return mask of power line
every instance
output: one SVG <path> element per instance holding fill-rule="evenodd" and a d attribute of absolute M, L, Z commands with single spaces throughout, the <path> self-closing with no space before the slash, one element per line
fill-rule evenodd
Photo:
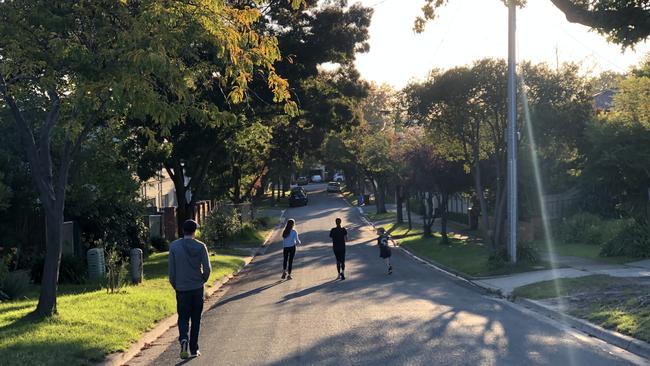
<path fill-rule="evenodd" d="M 392 1 L 390 0 L 381 0 L 374 4 L 367 7 L 369 7 L 374 8 L 378 6 L 387 2 L 388 1 Z"/>

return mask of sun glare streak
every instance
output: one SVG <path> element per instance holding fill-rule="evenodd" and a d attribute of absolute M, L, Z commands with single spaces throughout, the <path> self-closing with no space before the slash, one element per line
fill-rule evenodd
<path fill-rule="evenodd" d="M 540 210 L 544 232 L 544 240 L 551 264 L 551 271 L 553 271 L 553 281 L 555 290 L 559 304 L 562 309 L 566 308 L 565 300 L 560 297 L 561 286 L 557 272 L 557 267 L 553 264 L 557 263 L 556 258 L 555 245 L 544 199 L 544 191 L 540 171 L 536 145 L 533 132 L 529 104 L 525 87 L 524 75 L 520 73 L 521 93 L 521 98 L 523 107 L 525 128 L 530 146 L 530 154 L 532 163 L 536 189 L 539 200 Z M 571 365 L 576 365 L 575 356 L 570 346 L 567 350 L 569 361 Z M 559 319 L 562 323 L 567 324 L 564 313 L 560 312 L 563 316 Z"/>

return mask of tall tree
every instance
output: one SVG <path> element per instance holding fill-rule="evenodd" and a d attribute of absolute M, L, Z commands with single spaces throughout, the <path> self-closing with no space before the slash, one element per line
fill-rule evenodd
<path fill-rule="evenodd" d="M 279 101 L 288 98 L 287 83 L 274 72 L 273 64 L 280 56 L 273 38 L 261 36 L 252 30 L 252 25 L 259 17 L 259 12 L 253 9 L 238 10 L 221 1 L 169 2 L 162 4 L 157 1 L 121 2 L 107 0 L 74 2 L 30 0 L 7 0 L 0 3 L 0 96 L 3 102 L 2 108 L 9 108 L 24 145 L 35 186 L 45 213 L 46 229 L 46 248 L 43 280 L 36 312 L 45 317 L 56 312 L 57 283 L 62 246 L 62 227 L 66 188 L 72 162 L 89 135 L 107 123 L 121 124 L 123 114 L 147 121 L 149 131 L 168 131 L 187 111 L 186 104 L 196 79 L 179 54 L 188 53 L 200 42 L 213 44 L 225 71 L 220 77 L 221 82 L 232 86 L 229 96 L 233 101 L 242 100 L 253 68 L 267 69 L 267 81 Z"/>

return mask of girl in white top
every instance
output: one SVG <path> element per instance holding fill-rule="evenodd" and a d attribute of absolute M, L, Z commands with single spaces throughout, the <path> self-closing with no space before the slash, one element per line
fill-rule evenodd
<path fill-rule="evenodd" d="M 301 244 L 297 231 L 294 229 L 295 225 L 295 220 L 290 218 L 287 222 L 282 234 L 283 240 L 283 268 L 282 279 L 292 279 L 291 273 L 292 271 L 292 265 L 296 250 L 296 246 Z"/>

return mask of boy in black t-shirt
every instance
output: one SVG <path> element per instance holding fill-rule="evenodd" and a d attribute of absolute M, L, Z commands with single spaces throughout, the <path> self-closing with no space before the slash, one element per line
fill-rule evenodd
<path fill-rule="evenodd" d="M 392 274 L 392 266 L 390 262 L 390 258 L 392 255 L 391 251 L 389 247 L 389 240 L 391 240 L 390 236 L 382 226 L 377 229 L 378 238 L 377 239 L 378 246 L 380 250 L 380 256 L 384 261 L 388 269 L 388 274 Z"/>
<path fill-rule="evenodd" d="M 336 261 L 338 276 L 341 280 L 345 279 L 344 273 L 345 267 L 345 248 L 347 237 L 347 230 L 341 226 L 341 218 L 336 218 L 335 222 L 337 227 L 332 228 L 330 232 L 330 238 L 332 238 L 333 244 L 333 249 Z"/>

